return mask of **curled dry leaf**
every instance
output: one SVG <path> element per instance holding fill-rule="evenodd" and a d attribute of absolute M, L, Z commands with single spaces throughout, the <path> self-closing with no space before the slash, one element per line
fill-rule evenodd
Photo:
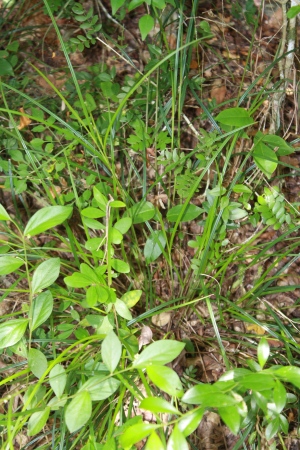
<path fill-rule="evenodd" d="M 152 323 L 157 326 L 162 327 L 163 327 L 169 323 L 171 319 L 171 312 L 163 312 L 161 313 L 153 316 L 152 319 Z"/>
<path fill-rule="evenodd" d="M 27 116 L 25 112 L 23 107 L 22 107 L 18 110 L 23 114 L 20 117 L 20 124 L 18 125 L 18 129 L 21 130 L 26 127 L 31 123 L 31 119 L 28 117 Z"/>
<path fill-rule="evenodd" d="M 211 91 L 211 98 L 215 98 L 218 105 L 224 101 L 226 94 L 227 91 L 222 79 L 218 79 L 214 80 Z"/>
<path fill-rule="evenodd" d="M 138 339 L 139 345 L 139 349 L 141 349 L 143 345 L 149 344 L 151 342 L 153 334 L 151 328 L 148 326 L 143 326 L 142 329 L 141 333 Z"/>

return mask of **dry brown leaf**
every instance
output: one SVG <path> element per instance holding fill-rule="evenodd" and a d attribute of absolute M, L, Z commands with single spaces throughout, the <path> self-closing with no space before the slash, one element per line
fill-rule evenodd
<path fill-rule="evenodd" d="M 141 333 L 138 339 L 139 345 L 139 350 L 141 349 L 143 345 L 146 345 L 150 343 L 152 339 L 153 334 L 151 328 L 148 326 L 143 326 L 142 329 Z"/>
<path fill-rule="evenodd" d="M 162 327 L 163 327 L 169 323 L 171 318 L 171 312 L 163 312 L 161 313 L 153 316 L 152 319 L 152 323 L 157 326 Z"/>
<path fill-rule="evenodd" d="M 20 124 L 18 125 L 18 129 L 21 130 L 28 126 L 31 122 L 31 120 L 26 114 L 23 107 L 22 107 L 18 110 L 25 115 L 21 115 L 20 120 Z"/>
<path fill-rule="evenodd" d="M 218 105 L 224 101 L 226 94 L 227 90 L 225 85 L 223 84 L 223 80 L 221 79 L 217 79 L 215 80 L 214 80 L 211 91 L 211 98 L 215 98 Z"/>

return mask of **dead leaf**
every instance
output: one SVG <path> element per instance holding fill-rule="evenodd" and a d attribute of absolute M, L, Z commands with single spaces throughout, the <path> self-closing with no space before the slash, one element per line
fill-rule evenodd
<path fill-rule="evenodd" d="M 22 107 L 18 110 L 25 115 L 21 115 L 20 120 L 20 124 L 18 125 L 18 129 L 21 130 L 26 127 L 31 123 L 31 119 L 26 115 L 24 114 L 26 114 L 23 107 Z"/>
<path fill-rule="evenodd" d="M 227 90 L 225 85 L 224 84 L 222 79 L 215 79 L 212 85 L 211 94 L 210 93 L 211 98 L 215 98 L 215 99 L 218 105 L 219 104 L 223 102 L 225 98 Z"/>
<path fill-rule="evenodd" d="M 248 324 L 246 323 L 245 325 L 246 331 L 251 332 L 258 335 L 264 335 L 266 331 L 263 328 L 256 324 Z"/>
<path fill-rule="evenodd" d="M 152 319 L 152 323 L 157 326 L 162 327 L 163 327 L 169 323 L 171 318 L 171 312 L 163 312 L 161 313 L 153 316 Z"/>
<path fill-rule="evenodd" d="M 139 351 L 142 347 L 142 346 L 150 343 L 152 339 L 153 334 L 151 328 L 148 326 L 143 326 L 142 329 L 141 333 L 138 339 L 139 345 Z"/>

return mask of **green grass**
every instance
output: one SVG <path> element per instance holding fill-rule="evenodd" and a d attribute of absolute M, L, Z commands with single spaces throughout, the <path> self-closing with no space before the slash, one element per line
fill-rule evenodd
<path fill-rule="evenodd" d="M 276 56 L 265 70 L 235 96 L 218 105 L 208 98 L 203 82 L 189 74 L 191 61 L 205 46 L 205 52 L 215 52 L 211 45 L 210 21 L 196 19 L 199 5 L 195 0 L 188 15 L 184 4 L 169 5 L 162 15 L 159 5 L 150 11 L 159 23 L 159 30 L 148 40 L 150 57 L 145 69 L 121 80 L 103 65 L 75 69 L 69 56 L 70 42 L 64 42 L 50 5 L 44 3 L 65 56 L 67 81 L 65 90 L 56 88 L 38 62 L 25 63 L 18 48 L 10 47 L 16 38 L 8 33 L 10 15 L 1 25 L 6 32 L 1 43 L 10 66 L 1 78 L 1 182 L 3 205 L 0 210 L 0 263 L 2 320 L 0 326 L 2 408 L 0 412 L 0 448 L 11 450 L 21 440 L 23 448 L 60 449 L 131 449 L 138 441 L 148 438 L 145 449 L 172 448 L 199 448 L 197 428 L 206 410 L 216 411 L 236 439 L 235 448 L 287 448 L 288 423 L 286 417 L 299 398 L 298 320 L 290 315 L 288 306 L 281 295 L 296 295 L 300 286 L 299 276 L 290 279 L 289 272 L 296 272 L 299 255 L 299 207 L 285 199 L 278 155 L 292 154 L 298 141 L 286 142 L 279 129 L 276 138 L 260 133 L 259 122 L 263 103 L 282 87 L 271 71 L 286 55 Z M 201 368 L 184 367 L 183 345 L 187 361 L 209 351 L 218 363 L 218 378 L 201 379 Z M 189 150 L 183 149 L 185 116 L 193 125 L 194 115 L 188 116 L 186 105 L 191 97 L 210 129 L 190 125 L 196 144 Z M 43 79 L 53 90 L 53 98 L 31 94 L 33 72 Z M 253 15 L 252 38 L 242 79 L 247 81 L 259 15 Z M 172 320 L 163 328 L 153 325 L 152 317 L 170 311 Z M 168 19 L 176 26 L 176 48 L 171 50 L 168 41 Z M 139 335 L 149 326 L 154 334 L 139 346 Z M 139 406 L 153 414 L 153 422 L 144 423 Z M 229 61 L 223 60 L 230 78 L 234 77 Z M 24 128 L 19 126 L 22 116 L 31 122 Z M 116 50 L 130 61 L 125 49 L 120 46 Z M 172 369 L 165 365 L 179 357 Z M 200 226 L 198 235 L 192 231 L 195 224 Z M 288 176 L 299 176 L 295 167 Z M 93 34 L 85 38 L 93 45 Z M 8 13 L 16 14 L 15 5 Z M 106 35 L 114 43 L 114 36 Z"/>

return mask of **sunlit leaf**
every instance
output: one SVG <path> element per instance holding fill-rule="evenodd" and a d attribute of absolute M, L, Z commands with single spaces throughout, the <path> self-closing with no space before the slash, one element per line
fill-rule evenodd
<path fill-rule="evenodd" d="M 11 346 L 15 344 L 22 338 L 25 333 L 28 323 L 28 319 L 14 319 L 0 324 L 0 349 L 6 348 Z"/>
<path fill-rule="evenodd" d="M 50 408 L 48 405 L 43 411 L 39 411 L 32 414 L 28 422 L 27 429 L 27 435 L 29 436 L 33 436 L 39 433 L 43 428 L 46 424 L 49 417 L 50 412 Z"/>
<path fill-rule="evenodd" d="M 50 258 L 39 265 L 36 269 L 33 275 L 32 282 L 32 290 L 33 294 L 48 287 L 55 282 L 59 275 L 60 267 L 60 258 Z"/>
<path fill-rule="evenodd" d="M 76 394 L 72 401 L 68 405 L 65 412 L 65 419 L 67 427 L 71 433 L 76 431 L 86 424 L 91 416 L 92 410 L 92 403 L 90 394 L 86 389 Z"/>
<path fill-rule="evenodd" d="M 121 343 L 119 339 L 112 330 L 105 338 L 102 343 L 101 350 L 102 359 L 104 363 L 110 371 L 112 373 L 117 366 L 120 360 L 122 352 L 122 347 Z"/>
<path fill-rule="evenodd" d="M 69 218 L 72 213 L 73 208 L 69 206 L 49 206 L 39 210 L 30 218 L 24 231 L 24 236 L 34 236 L 58 225 L 62 224 L 65 220 Z"/>
<path fill-rule="evenodd" d="M 31 313 L 32 319 L 30 324 L 31 332 L 37 328 L 47 320 L 50 316 L 52 312 L 53 308 L 53 297 L 51 292 L 48 290 L 43 292 L 36 297 L 33 301 L 32 306 L 32 315 Z"/>
<path fill-rule="evenodd" d="M 5 256 L 0 256 L 0 275 L 6 275 L 16 271 L 17 270 L 24 264 L 24 261 L 20 258 L 8 255 L 3 255 Z"/>
<path fill-rule="evenodd" d="M 162 340 L 153 343 L 146 347 L 133 363 L 133 367 L 138 368 L 145 368 L 153 364 L 159 365 L 163 365 L 168 363 L 175 359 L 179 355 L 183 349 L 185 345 L 185 343 L 175 341 L 171 340 Z"/>
<path fill-rule="evenodd" d="M 28 365 L 33 374 L 38 378 L 41 378 L 46 370 L 47 370 L 48 365 L 47 360 L 45 356 L 41 351 L 34 348 L 31 348 L 28 353 Z"/>
<path fill-rule="evenodd" d="M 54 392 L 57 397 L 60 398 L 63 394 L 65 387 L 67 379 L 67 375 L 65 370 L 63 366 L 60 364 L 56 364 L 50 372 L 49 375 L 49 381 L 50 385 Z"/>

